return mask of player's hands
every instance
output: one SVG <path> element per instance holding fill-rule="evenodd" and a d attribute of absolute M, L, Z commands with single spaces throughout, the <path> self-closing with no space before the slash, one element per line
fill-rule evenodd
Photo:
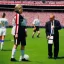
<path fill-rule="evenodd" d="M 15 38 L 18 38 L 18 34 L 17 35 L 16 33 Z"/>
<path fill-rule="evenodd" d="M 51 38 L 49 37 L 51 36 L 47 36 L 47 39 Z"/>

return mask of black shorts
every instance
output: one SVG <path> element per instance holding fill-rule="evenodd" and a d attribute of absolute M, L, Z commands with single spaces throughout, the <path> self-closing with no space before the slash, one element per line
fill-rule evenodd
<path fill-rule="evenodd" d="M 34 32 L 39 31 L 39 26 L 35 26 L 36 28 L 34 31 Z"/>
<path fill-rule="evenodd" d="M 17 41 L 16 43 L 16 39 L 14 35 L 14 44 L 19 45 L 20 44 L 24 46 L 26 45 L 26 37 L 22 37 L 24 38 L 20 37 L 19 38 L 18 36 Z"/>

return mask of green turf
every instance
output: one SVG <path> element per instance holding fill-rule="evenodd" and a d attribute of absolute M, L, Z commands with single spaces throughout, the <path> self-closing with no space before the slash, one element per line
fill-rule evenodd
<path fill-rule="evenodd" d="M 40 31 L 41 31 L 40 38 L 37 38 L 35 33 L 35 37 L 34 38 L 30 37 L 32 36 L 32 30 L 34 29 L 28 28 L 27 32 L 28 32 L 27 40 L 27 44 L 25 49 L 25 53 L 29 55 L 30 59 L 29 57 L 30 62 L 18 62 L 20 61 L 16 62 L 12 62 L 10 61 L 12 46 L 13 48 L 13 41 L 10 41 L 14 39 L 13 38 L 11 34 L 11 28 L 8 28 L 7 30 L 7 34 L 5 40 L 3 51 L 0 51 L 0 64 L 63 64 L 64 62 L 64 36 L 63 32 L 64 34 L 64 29 L 60 30 L 60 44 L 59 48 L 60 46 L 59 55 L 60 58 L 55 60 L 53 59 L 48 59 L 48 55 L 47 50 L 48 52 L 47 48 L 48 50 L 47 46 L 47 42 L 45 34 L 45 29 L 41 28 Z M 15 56 L 17 60 L 19 60 L 20 54 L 20 47 L 19 45 Z"/>

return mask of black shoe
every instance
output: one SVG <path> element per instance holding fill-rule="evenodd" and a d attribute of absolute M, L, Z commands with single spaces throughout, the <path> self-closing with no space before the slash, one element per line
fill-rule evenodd
<path fill-rule="evenodd" d="M 54 57 L 54 59 L 57 59 L 57 57 Z"/>
<path fill-rule="evenodd" d="M 37 37 L 38 38 L 39 38 L 38 34 Z"/>
<path fill-rule="evenodd" d="M 34 36 L 31 37 L 34 38 Z"/>
<path fill-rule="evenodd" d="M 47 57 L 50 59 L 53 57 L 51 56 Z"/>
<path fill-rule="evenodd" d="M 11 61 L 16 61 L 16 59 L 15 58 L 11 58 Z"/>
<path fill-rule="evenodd" d="M 25 58 L 23 59 L 21 60 L 23 61 L 28 61 L 30 60 L 26 60 Z"/>

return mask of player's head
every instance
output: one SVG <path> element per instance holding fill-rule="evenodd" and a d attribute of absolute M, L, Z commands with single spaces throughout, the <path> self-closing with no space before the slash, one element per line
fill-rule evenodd
<path fill-rule="evenodd" d="M 2 18 L 5 18 L 6 14 L 4 12 L 2 15 Z"/>
<path fill-rule="evenodd" d="M 55 17 L 54 14 L 50 14 L 50 20 L 53 21 Z"/>
<path fill-rule="evenodd" d="M 15 7 L 15 12 L 19 13 L 20 15 L 23 11 L 22 6 L 20 4 L 16 4 Z"/>

